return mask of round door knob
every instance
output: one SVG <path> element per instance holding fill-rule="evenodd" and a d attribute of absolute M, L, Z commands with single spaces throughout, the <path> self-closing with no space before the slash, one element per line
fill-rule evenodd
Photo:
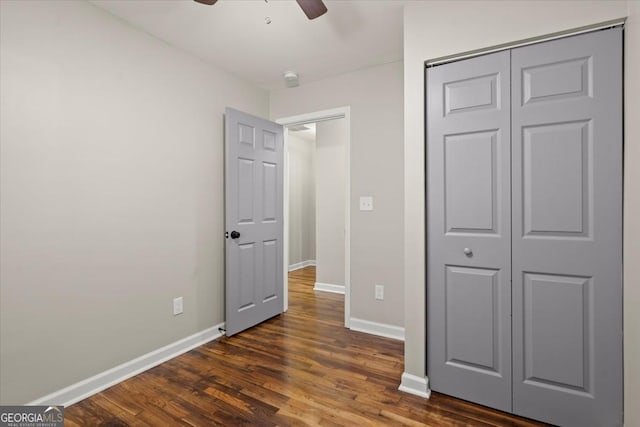
<path fill-rule="evenodd" d="M 234 230 L 230 233 L 230 237 L 233 239 L 236 239 L 240 237 L 240 233 L 239 232 Z"/>
<path fill-rule="evenodd" d="M 469 248 L 464 248 L 463 252 L 467 257 L 471 257 L 473 254 L 472 250 Z"/>

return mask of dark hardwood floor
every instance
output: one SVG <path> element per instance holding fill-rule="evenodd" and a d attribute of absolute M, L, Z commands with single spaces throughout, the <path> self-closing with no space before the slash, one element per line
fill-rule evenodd
<path fill-rule="evenodd" d="M 67 408 L 65 412 L 67 426 L 224 426 L 257 425 L 386 426 L 390 425 L 429 426 L 536 426 L 541 424 L 436 393 L 426 400 L 397 390 L 403 369 L 403 342 L 346 330 L 343 326 L 343 296 L 329 293 L 314 292 L 315 269 L 311 267 L 290 274 L 289 312 L 230 338 L 224 337 L 182 355 Z"/>

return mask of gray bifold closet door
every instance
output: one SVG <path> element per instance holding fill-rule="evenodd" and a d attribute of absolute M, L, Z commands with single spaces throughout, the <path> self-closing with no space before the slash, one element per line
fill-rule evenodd
<path fill-rule="evenodd" d="M 506 411 L 511 411 L 511 265 L 510 90 L 510 53 L 506 51 L 431 68 L 428 73 L 428 162 L 427 166 L 428 226 L 428 375 L 432 389 Z"/>
<path fill-rule="evenodd" d="M 492 407 L 563 426 L 622 426 L 622 28 L 615 28 L 495 53 L 428 69 L 427 158 L 428 375 L 432 389 Z"/>

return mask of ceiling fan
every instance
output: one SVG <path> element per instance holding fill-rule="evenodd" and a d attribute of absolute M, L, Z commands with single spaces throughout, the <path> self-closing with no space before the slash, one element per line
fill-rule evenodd
<path fill-rule="evenodd" d="M 310 21 L 322 15 L 327 12 L 327 8 L 322 0 L 296 0 L 296 1 L 305 14 Z M 213 5 L 219 0 L 193 0 L 199 3 L 207 5 Z"/>

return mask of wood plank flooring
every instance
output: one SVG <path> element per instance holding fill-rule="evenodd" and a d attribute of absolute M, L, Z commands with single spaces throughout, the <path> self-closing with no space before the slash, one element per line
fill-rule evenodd
<path fill-rule="evenodd" d="M 230 338 L 224 337 L 186 353 L 65 409 L 66 426 L 237 426 L 246 425 L 269 426 L 307 425 L 315 426 L 537 426 L 541 424 L 436 393 L 428 400 L 397 391 L 403 368 L 403 342 L 346 330 L 343 326 L 343 295 L 312 291 L 316 269 L 310 267 L 290 273 L 289 312 Z"/>

